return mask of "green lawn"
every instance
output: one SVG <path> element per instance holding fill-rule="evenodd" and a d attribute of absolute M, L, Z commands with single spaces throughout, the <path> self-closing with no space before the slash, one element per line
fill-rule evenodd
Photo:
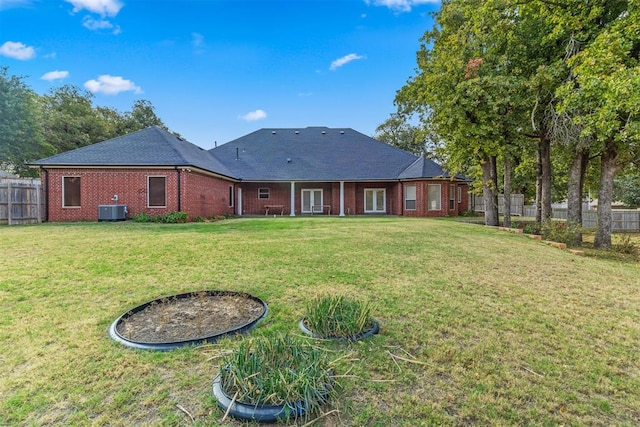
<path fill-rule="evenodd" d="M 640 266 L 636 263 L 577 256 L 520 235 L 453 221 L 387 217 L 275 218 L 268 217 L 185 224 L 85 223 L 0 227 L 0 425 L 218 425 L 224 414 L 217 408 L 209 390 L 223 354 L 238 347 L 239 338 L 229 338 L 212 345 L 161 353 L 129 350 L 108 339 L 107 328 L 116 317 L 143 302 L 174 293 L 206 289 L 246 291 L 267 301 L 270 315 L 250 334 L 267 335 L 280 331 L 298 334 L 297 323 L 308 301 L 319 294 L 342 294 L 366 299 L 374 305 L 374 316 L 382 325 L 381 334 L 357 344 L 318 343 L 341 357 L 336 374 L 345 375 L 338 400 L 330 401 L 317 425 L 409 426 L 420 425 L 640 425 Z M 243 425 L 228 419 L 224 424 Z"/>

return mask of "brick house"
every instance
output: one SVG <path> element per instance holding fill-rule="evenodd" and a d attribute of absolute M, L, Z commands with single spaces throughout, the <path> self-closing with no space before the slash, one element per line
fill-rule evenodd
<path fill-rule="evenodd" d="M 459 175 L 451 177 L 432 160 L 413 155 L 348 128 L 309 127 L 301 129 L 262 129 L 210 150 L 202 149 L 157 127 L 151 127 L 140 131 L 33 162 L 31 166 L 40 168 L 45 197 L 45 218 L 49 221 L 94 221 L 100 219 L 99 210 L 107 206 L 125 206 L 129 214 L 147 213 L 153 215 L 177 211 L 186 212 L 190 218 L 225 214 L 246 215 L 355 215 L 378 214 L 416 216 L 454 216 L 468 209 L 468 180 Z"/>

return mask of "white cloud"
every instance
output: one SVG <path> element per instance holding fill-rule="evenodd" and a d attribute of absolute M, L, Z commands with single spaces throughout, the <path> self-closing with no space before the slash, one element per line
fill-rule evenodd
<path fill-rule="evenodd" d="M 264 119 L 267 117 L 267 113 L 264 111 L 260 109 L 253 111 L 241 116 L 238 117 L 241 119 L 247 121 L 255 121 L 259 120 Z"/>
<path fill-rule="evenodd" d="M 0 10 L 5 10 L 13 8 L 31 7 L 33 2 L 32 0 L 0 0 Z"/>
<path fill-rule="evenodd" d="M 375 6 L 382 6 L 387 7 L 395 12 L 410 12 L 413 6 L 424 4 L 439 4 L 442 2 L 439 0 L 365 0 L 366 5 L 372 4 Z"/>
<path fill-rule="evenodd" d="M 196 47 L 200 47 L 204 45 L 204 36 L 201 34 L 197 33 L 193 32 L 195 33 L 192 33 L 192 42 L 195 48 Z"/>
<path fill-rule="evenodd" d="M 40 79 L 50 81 L 54 80 L 63 79 L 69 76 L 69 72 L 67 71 L 61 71 L 55 70 L 57 71 L 53 71 L 45 73 Z"/>
<path fill-rule="evenodd" d="M 0 55 L 6 56 L 12 58 L 22 60 L 32 59 L 35 55 L 35 49 L 20 42 L 6 41 L 0 48 Z"/>
<path fill-rule="evenodd" d="M 119 26 L 115 25 L 108 20 L 102 19 L 97 20 L 89 16 L 85 16 L 82 21 L 83 21 L 82 25 L 86 28 L 93 31 L 100 30 L 113 30 L 112 33 L 115 34 L 119 34 L 121 31 Z"/>
<path fill-rule="evenodd" d="M 332 62 L 329 69 L 332 71 L 334 71 L 339 68 L 350 62 L 356 60 L 362 59 L 366 58 L 364 56 L 353 53 L 351 53 L 335 60 Z"/>
<path fill-rule="evenodd" d="M 141 88 L 131 81 L 118 76 L 104 75 L 100 75 L 97 80 L 92 79 L 84 83 L 84 87 L 92 93 L 100 93 L 108 95 L 115 95 L 121 92 L 131 91 L 137 94 L 142 92 Z"/>
<path fill-rule="evenodd" d="M 108 16 L 113 17 L 117 15 L 124 4 L 117 0 L 64 0 L 74 6 L 72 13 L 76 13 L 82 10 L 86 10 L 90 12 L 98 14 L 103 17 Z"/>

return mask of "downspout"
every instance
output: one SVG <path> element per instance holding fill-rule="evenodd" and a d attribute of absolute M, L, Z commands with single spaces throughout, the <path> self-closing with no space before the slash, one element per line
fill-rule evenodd
<path fill-rule="evenodd" d="M 177 175 L 178 173 L 177 186 L 177 211 L 181 213 L 181 170 L 176 167 Z"/>
<path fill-rule="evenodd" d="M 45 178 L 45 182 L 46 190 L 44 193 L 45 199 L 45 210 L 44 221 L 47 222 L 49 221 L 49 175 L 48 171 L 41 166 L 40 165 L 41 177 L 44 173 Z"/>

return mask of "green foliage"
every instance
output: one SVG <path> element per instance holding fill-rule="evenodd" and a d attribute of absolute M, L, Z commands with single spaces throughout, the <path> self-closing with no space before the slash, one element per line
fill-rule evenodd
<path fill-rule="evenodd" d="M 151 215 L 145 212 L 130 215 L 131 219 L 136 222 L 147 223 L 155 222 L 158 223 L 186 223 L 188 220 L 188 215 L 184 212 L 178 212 L 174 211 L 165 214 L 159 215 Z M 201 219 L 200 223 L 204 220 L 200 217 L 196 217 Z"/>
<path fill-rule="evenodd" d="M 576 235 L 582 232 L 582 228 L 581 225 L 571 223 L 563 222 L 545 221 L 540 228 L 540 234 L 542 235 L 543 239 L 555 242 L 564 243 L 568 245 L 572 244 Z"/>
<path fill-rule="evenodd" d="M 143 223 L 155 222 L 159 222 L 160 217 L 158 216 L 153 216 L 143 212 L 140 213 L 136 214 L 131 214 L 130 217 L 132 221 Z"/>
<path fill-rule="evenodd" d="M 619 237 L 619 242 L 614 245 L 614 250 L 620 253 L 632 255 L 638 255 L 638 247 L 630 235 L 624 234 Z"/>
<path fill-rule="evenodd" d="M 372 326 L 372 320 L 371 316 L 372 308 L 368 302 L 363 302 L 341 295 L 327 295 L 317 297 L 307 305 L 307 310 L 305 318 L 306 326 L 316 334 L 325 337 L 336 337 L 351 338 L 365 331 Z"/>
<path fill-rule="evenodd" d="M 192 221 L 195 222 L 204 222 L 205 220 L 205 218 L 201 216 L 195 216 Z"/>
<path fill-rule="evenodd" d="M 636 207 L 640 206 L 640 175 L 628 175 L 614 178 L 614 200 L 620 201 L 629 207 Z"/>
<path fill-rule="evenodd" d="M 330 362 L 325 351 L 318 347 L 294 338 L 290 335 L 279 333 L 269 337 L 248 338 L 242 341 L 236 352 L 223 358 L 223 367 L 221 373 L 221 383 L 224 391 L 230 396 L 237 396 L 237 401 L 250 404 L 291 405 L 302 402 L 306 405 L 310 413 L 316 411 L 336 389 L 332 384 Z M 295 414 L 287 413 L 287 418 Z"/>
<path fill-rule="evenodd" d="M 167 223 L 185 223 L 188 221 L 188 217 L 187 213 L 183 212 L 178 212 L 174 211 L 166 214 L 162 217 L 162 222 Z"/>
<path fill-rule="evenodd" d="M 25 165 L 25 162 L 30 162 L 49 155 L 53 153 L 50 146 L 46 143 L 43 134 L 43 126 L 38 105 L 38 97 L 24 82 L 22 77 L 10 76 L 8 72 L 8 67 L 0 67 L 0 168 L 22 176 L 38 176 L 38 171 Z"/>

